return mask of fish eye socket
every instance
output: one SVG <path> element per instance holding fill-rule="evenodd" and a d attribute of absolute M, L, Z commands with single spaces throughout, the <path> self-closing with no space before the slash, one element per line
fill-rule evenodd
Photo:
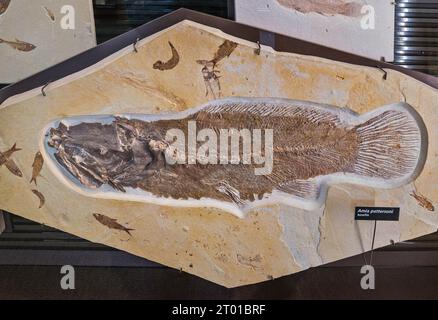
<path fill-rule="evenodd" d="M 102 146 L 99 148 L 99 153 L 102 155 L 106 155 L 108 153 L 108 149 Z"/>

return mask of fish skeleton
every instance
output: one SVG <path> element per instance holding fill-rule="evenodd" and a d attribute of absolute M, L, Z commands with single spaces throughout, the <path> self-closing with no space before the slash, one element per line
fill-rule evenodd
<path fill-rule="evenodd" d="M 2 153 L 1 151 L 0 154 L 0 167 L 8 162 L 11 156 L 16 152 L 21 150 L 21 149 L 16 147 L 16 142 L 10 149 Z"/>
<path fill-rule="evenodd" d="M 44 162 L 41 152 L 38 151 L 35 155 L 34 160 L 32 166 L 33 170 L 32 171 L 32 177 L 30 181 L 30 183 L 34 182 L 35 184 L 36 185 L 37 185 L 37 181 L 36 179 L 39 175 L 43 166 Z"/>
<path fill-rule="evenodd" d="M 6 11 L 8 8 L 11 1 L 12 0 L 0 0 L 0 15 L 1 15 L 6 12 Z"/>
<path fill-rule="evenodd" d="M 29 52 L 35 49 L 36 47 L 36 46 L 30 43 L 25 42 L 17 39 L 14 40 L 16 41 L 10 41 L 2 39 L 0 39 L 0 44 L 4 43 L 5 44 L 16 50 L 24 52 Z"/>
<path fill-rule="evenodd" d="M 124 226 L 118 223 L 117 220 L 101 214 L 95 213 L 93 213 L 94 218 L 100 223 L 105 226 L 111 229 L 113 229 L 126 232 L 127 233 L 131 236 L 132 236 L 130 232 L 131 231 L 136 231 L 133 229 L 131 229 Z"/>
<path fill-rule="evenodd" d="M 209 206 L 220 208 L 242 217 L 250 208 L 273 203 L 282 203 L 310 210 L 320 207 L 324 203 L 329 185 L 339 183 L 350 183 L 380 188 L 394 188 L 412 181 L 422 171 L 427 151 L 427 134 L 423 121 L 415 110 L 405 102 L 386 106 L 360 116 L 349 109 L 296 100 L 268 98 L 232 98 L 210 101 L 204 105 L 175 114 L 161 115 L 151 115 L 85 116 L 62 119 L 49 124 L 43 138 L 44 150 L 57 176 L 73 189 L 87 196 L 190 207 Z M 255 142 L 249 145 L 249 157 L 245 157 L 245 139 L 237 137 L 239 149 L 233 164 L 222 160 L 216 163 L 195 162 L 189 164 L 190 155 L 180 154 L 178 159 L 187 161 L 169 164 L 168 155 L 179 154 L 179 149 L 174 148 L 175 138 L 168 138 L 168 133 L 178 128 L 188 138 L 193 122 L 199 132 L 191 135 L 198 138 L 203 129 L 211 129 L 208 140 L 221 135 L 221 131 L 244 133 L 248 130 L 256 137 L 255 133 L 265 130 L 265 143 L 258 153 Z M 256 174 L 256 170 L 262 170 L 261 153 L 268 159 L 270 147 L 266 143 L 272 131 L 272 171 L 264 174 Z M 229 140 L 226 134 L 225 145 L 220 141 L 215 141 L 218 148 L 217 154 L 228 155 Z M 196 144 L 198 157 L 206 140 L 205 138 L 194 142 L 189 138 L 182 145 Z"/>
<path fill-rule="evenodd" d="M 160 61 L 161 60 L 156 61 L 153 65 L 153 68 L 156 69 L 163 71 L 166 70 L 170 70 L 176 67 L 178 64 L 180 60 L 180 57 L 177 51 L 171 42 L 169 40 L 169 43 L 168 41 L 170 48 L 171 46 L 172 56 L 168 61 L 164 62 Z"/>
<path fill-rule="evenodd" d="M 410 195 L 416 199 L 419 205 L 429 211 L 435 211 L 435 209 L 431 201 L 424 196 L 414 191 L 415 192 L 410 193 Z"/>

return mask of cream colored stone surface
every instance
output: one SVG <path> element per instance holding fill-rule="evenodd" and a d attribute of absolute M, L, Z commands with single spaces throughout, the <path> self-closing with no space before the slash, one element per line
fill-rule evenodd
<path fill-rule="evenodd" d="M 5 101 L 0 107 L 0 149 L 4 150 L 15 142 L 24 150 L 16 153 L 13 157 L 23 172 L 24 178 L 14 176 L 4 167 L 0 168 L 0 208 L 96 242 L 103 243 L 196 275 L 225 286 L 232 287 L 265 281 L 370 250 L 373 222 L 354 222 L 354 207 L 358 205 L 401 206 L 401 222 L 379 222 L 376 243 L 377 247 L 431 233 L 437 229 L 437 212 L 423 209 L 410 194 L 414 190 L 426 197 L 436 206 L 438 201 L 437 174 L 438 135 L 436 105 L 438 91 L 400 73 L 388 70 L 388 80 L 383 80 L 381 70 L 350 65 L 312 57 L 276 52 L 264 46 L 260 55 L 255 55 L 256 44 L 228 36 L 217 30 L 186 21 L 140 42 L 138 54 L 129 47 L 91 68 L 50 85 L 44 98 L 40 93 L 40 88 Z M 207 208 L 177 208 L 140 203 L 88 198 L 76 193 L 60 182 L 45 165 L 36 188 L 46 196 L 46 205 L 38 210 L 39 201 L 31 191 L 35 186 L 30 184 L 33 158 L 38 149 L 43 127 L 53 120 L 74 115 L 120 113 L 160 113 L 183 110 L 204 103 L 213 98 L 206 95 L 200 66 L 195 60 L 212 59 L 215 52 L 226 37 L 240 44 L 235 51 L 218 65 L 221 75 L 222 96 L 257 96 L 301 99 L 347 107 L 362 113 L 387 104 L 404 101 L 413 105 L 422 116 L 429 131 L 429 152 L 424 170 L 416 182 L 398 189 L 387 190 L 367 188 L 344 184 L 331 187 L 325 207 L 311 212 L 278 205 L 253 210 L 244 220 L 227 213 Z M 173 70 L 161 71 L 152 69 L 153 63 L 159 59 L 164 61 L 170 57 L 169 40 L 182 56 L 180 62 Z M 91 213 L 104 214 L 133 229 L 131 237 L 125 233 L 107 228 L 96 221 Z"/>
<path fill-rule="evenodd" d="M 355 3 L 363 10 L 356 16 L 348 16 L 341 14 L 323 14 L 316 12 L 309 12 L 303 13 L 296 10 L 288 4 L 301 2 L 296 0 L 235 0 L 236 14 L 236 21 L 263 29 L 301 39 L 333 48 L 378 60 L 383 57 L 386 61 L 394 61 L 394 44 L 395 8 L 393 0 L 337 0 L 313 1 L 313 3 L 323 3 L 322 7 L 327 8 L 327 1 L 334 7 L 340 3 Z M 301 0 L 305 3 L 310 0 Z"/>
<path fill-rule="evenodd" d="M 96 40 L 92 0 L 11 0 L 9 7 L 0 17 L 0 39 L 11 41 L 17 39 L 37 46 L 34 50 L 27 52 L 16 50 L 5 44 L 0 42 L 0 83 L 12 83 L 45 69 L 95 46 Z M 70 23 L 74 23 L 74 29 L 64 29 L 60 23 L 68 17 Z M 68 11 L 61 11 L 64 6 Z M 53 19 L 49 16 L 53 14 Z"/>

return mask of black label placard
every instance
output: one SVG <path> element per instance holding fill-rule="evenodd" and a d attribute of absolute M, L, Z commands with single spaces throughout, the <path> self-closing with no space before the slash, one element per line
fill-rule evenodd
<path fill-rule="evenodd" d="M 355 207 L 355 220 L 371 220 L 392 221 L 399 221 L 400 208 L 396 207 Z"/>

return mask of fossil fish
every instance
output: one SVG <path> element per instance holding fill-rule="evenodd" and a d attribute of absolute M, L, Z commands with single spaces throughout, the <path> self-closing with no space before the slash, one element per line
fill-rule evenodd
<path fill-rule="evenodd" d="M 126 232 L 127 233 L 131 236 L 132 236 L 130 232 L 131 231 L 136 231 L 133 229 L 131 229 L 124 226 L 118 223 L 117 220 L 101 214 L 95 213 L 93 213 L 94 218 L 100 223 L 105 226 L 111 229 L 113 229 Z"/>
<path fill-rule="evenodd" d="M 169 40 L 169 45 L 171 49 L 172 55 L 172 56 L 168 61 L 164 62 L 160 60 L 156 61 L 153 65 L 153 69 L 157 69 L 162 71 L 174 69 L 178 64 L 180 60 L 180 57 L 177 51 L 170 41 Z"/>
<path fill-rule="evenodd" d="M 212 101 L 202 106 L 179 113 L 159 116 L 155 115 L 93 116 L 66 118 L 48 125 L 43 149 L 50 161 L 50 166 L 66 184 L 82 194 L 94 197 L 139 201 L 178 206 L 211 206 L 220 208 L 241 216 L 250 208 L 271 203 L 283 203 L 306 209 L 315 209 L 324 203 L 328 185 L 343 182 L 391 189 L 412 181 L 422 169 L 427 150 L 427 133 L 420 117 L 413 108 L 404 103 L 385 106 L 363 115 L 359 115 L 348 109 L 295 100 L 267 98 L 236 98 Z M 181 148 L 174 147 L 177 140 L 182 141 Z M 186 152 L 183 147 L 191 147 L 195 152 Z"/>
<path fill-rule="evenodd" d="M 197 60 L 197 64 L 205 65 L 210 63 L 215 66 L 222 60 L 225 58 L 229 57 L 237 47 L 238 45 L 237 43 L 227 40 L 225 40 L 218 48 L 214 55 L 213 59 L 209 60 Z"/>
<path fill-rule="evenodd" d="M 427 198 L 422 195 L 417 193 L 415 191 L 412 193 L 409 194 L 416 199 L 419 205 L 429 211 L 435 211 L 435 209 L 433 205 Z"/>
<path fill-rule="evenodd" d="M 359 16 L 361 12 L 361 8 L 366 4 L 362 1 L 358 2 L 357 1 L 339 0 L 277 0 L 279 4 L 287 8 L 295 10 L 305 14 L 314 12 L 315 13 L 323 15 L 342 15 L 346 16 L 355 17 Z"/>
<path fill-rule="evenodd" d="M 39 209 L 43 207 L 45 203 L 45 198 L 43 194 L 37 190 L 35 189 L 30 190 L 37 196 L 40 202 L 38 209 L 39 207 Z"/>
<path fill-rule="evenodd" d="M 0 152 L 0 167 L 5 164 L 9 161 L 11 156 L 16 152 L 21 150 L 21 149 L 16 147 L 16 142 L 10 149 L 4 152 Z"/>
<path fill-rule="evenodd" d="M 52 10 L 51 10 L 45 6 L 41 7 L 43 8 L 46 14 L 50 19 L 53 22 L 55 22 L 55 16 Z"/>
<path fill-rule="evenodd" d="M 204 66 L 201 70 L 206 90 L 205 96 L 206 95 L 207 97 L 210 93 L 215 99 L 221 96 L 221 89 L 220 80 L 219 82 L 220 74 L 219 76 L 220 71 L 216 69 L 216 65 L 213 62 L 204 60 L 199 60 L 196 62 Z"/>
<path fill-rule="evenodd" d="M 29 52 L 35 49 L 36 47 L 36 46 L 30 43 L 29 43 L 15 39 L 15 41 L 10 41 L 2 39 L 0 39 L 0 44 L 5 44 L 16 50 L 24 52 Z"/>
<path fill-rule="evenodd" d="M 32 177 L 30 181 L 30 183 L 34 182 L 36 186 L 37 184 L 37 180 L 36 180 L 40 173 L 44 163 L 44 160 L 42 156 L 41 152 L 38 151 L 35 155 L 34 160 L 32 166 L 33 170 L 32 171 Z"/>
<path fill-rule="evenodd" d="M 227 40 L 225 40 L 218 48 L 218 49 L 215 54 L 213 59 L 210 61 L 216 64 L 219 62 L 223 59 L 230 56 L 235 49 L 237 48 L 238 44 L 234 42 Z"/>
<path fill-rule="evenodd" d="M 19 177 L 22 177 L 23 175 L 17 164 L 11 159 L 9 159 L 5 164 L 5 165 L 11 173 Z"/>
<path fill-rule="evenodd" d="M 221 97 L 221 86 L 219 78 L 220 78 L 220 70 L 217 69 L 217 64 L 225 58 L 230 56 L 235 49 L 237 48 L 238 44 L 229 40 L 225 40 L 218 48 L 214 55 L 213 59 L 209 60 L 196 60 L 197 63 L 203 66 L 201 71 L 203 78 L 206 90 L 206 97 L 210 94 L 212 95 L 214 99 Z"/>
<path fill-rule="evenodd" d="M 11 1 L 12 0 L 0 0 L 0 15 L 1 15 L 6 12 L 6 11 L 8 8 Z"/>

